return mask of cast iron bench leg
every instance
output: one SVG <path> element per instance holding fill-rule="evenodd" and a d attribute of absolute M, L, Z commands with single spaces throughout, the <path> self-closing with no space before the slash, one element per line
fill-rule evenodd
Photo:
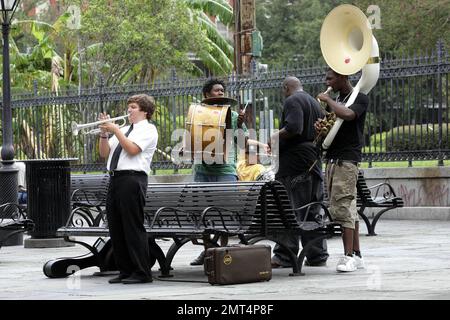
<path fill-rule="evenodd" d="M 171 265 L 171 264 L 176 253 L 185 243 L 192 241 L 188 238 L 185 238 L 181 240 L 179 239 L 174 239 L 174 242 L 170 247 L 166 255 L 165 261 L 161 266 L 161 273 L 160 277 L 170 277 L 174 276 L 170 274 L 170 270 L 172 270 Z"/>
<path fill-rule="evenodd" d="M 368 233 L 367 236 L 376 236 L 376 233 L 375 235 L 373 224 L 371 224 L 368 218 L 364 213 L 364 211 L 366 207 L 360 207 L 360 209 L 358 211 L 359 216 L 362 218 L 366 225 Z"/>
<path fill-rule="evenodd" d="M 390 210 L 396 208 L 394 207 L 390 207 L 383 209 L 376 214 L 372 221 L 372 234 L 369 234 L 374 236 L 376 235 L 375 230 L 376 225 L 378 221 L 384 213 Z"/>
<path fill-rule="evenodd" d="M 113 258 L 110 238 L 106 242 L 97 240 L 93 246 L 86 243 L 74 240 L 70 240 L 69 237 L 65 237 L 66 241 L 79 244 L 87 248 L 91 252 L 80 256 L 59 258 L 46 262 L 43 267 L 43 271 L 46 276 L 50 278 L 63 278 L 68 276 L 79 270 L 94 266 L 100 267 L 100 273 L 95 274 L 100 275 L 104 272 L 117 270 Z"/>

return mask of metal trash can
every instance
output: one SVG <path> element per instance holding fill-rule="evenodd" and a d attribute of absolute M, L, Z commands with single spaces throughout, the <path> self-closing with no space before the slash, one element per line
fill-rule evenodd
<path fill-rule="evenodd" d="M 17 179 L 19 170 L 15 164 L 9 165 L 3 165 L 0 161 L 0 204 L 13 203 L 17 203 L 18 188 L 18 184 Z M 3 244 L 3 246 L 8 246 L 23 245 L 23 233 L 18 233 L 8 238 Z M 5 222 L 9 219 L 12 219 L 16 211 L 13 207 L 8 207 L 3 210 L 0 214 L 0 220 Z M 4 230 L 0 230 L 0 239 L 5 238 L 11 231 Z"/>
<path fill-rule="evenodd" d="M 27 206 L 27 215 L 35 224 L 34 230 L 30 233 L 31 239 L 25 239 L 25 247 L 55 247 L 70 245 L 56 236 L 56 230 L 65 224 L 70 214 L 70 161 L 78 160 L 74 158 L 67 158 L 65 159 L 39 159 L 25 160 L 26 166 L 26 176 L 28 197 Z M 35 241 L 35 245 L 29 243 L 39 238 L 43 240 L 56 237 L 57 243 L 53 242 L 39 241 Z"/>

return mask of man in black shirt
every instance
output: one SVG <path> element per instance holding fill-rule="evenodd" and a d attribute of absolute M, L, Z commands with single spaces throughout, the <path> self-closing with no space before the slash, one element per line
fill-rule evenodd
<path fill-rule="evenodd" d="M 345 105 L 354 91 L 346 75 L 341 75 L 330 69 L 326 76 L 326 85 L 332 87 L 334 92 L 340 92 L 335 101 L 327 94 L 319 94 L 318 99 L 327 103 L 331 111 L 335 112 L 336 116 L 344 120 L 340 129 L 337 133 L 328 150 L 325 157 L 327 162 L 325 175 L 330 203 L 330 212 L 336 222 L 340 223 L 343 228 L 344 255 L 339 260 L 336 269 L 341 272 L 349 272 L 364 268 L 364 262 L 361 255 L 359 240 L 359 224 L 356 203 L 357 191 L 356 186 L 358 174 L 358 164 L 361 160 L 361 151 L 363 144 L 364 123 L 368 106 L 368 97 L 362 93 L 358 94 L 353 104 L 347 107 Z M 321 130 L 321 125 L 318 120 L 315 125 L 317 131 Z"/>
<path fill-rule="evenodd" d="M 298 208 L 312 202 L 322 201 L 323 195 L 322 175 L 319 150 L 313 142 L 315 137 L 314 121 L 322 115 L 322 111 L 317 101 L 307 93 L 303 91 L 300 80 L 295 77 L 287 77 L 283 83 L 283 94 L 286 98 L 283 107 L 282 118 L 280 124 L 280 131 L 271 137 L 271 146 L 275 148 L 275 141 L 279 140 L 279 167 L 276 177 L 286 188 L 293 207 Z M 328 257 L 326 239 L 314 243 L 306 255 L 307 259 L 305 264 L 311 266 L 324 266 Z M 291 267 L 288 255 L 282 247 L 276 244 L 272 261 L 272 267 Z M 299 249 L 299 236 L 286 234 L 280 238 L 296 256 Z M 312 233 L 307 235 L 302 235 L 301 240 L 303 247 L 318 235 Z M 309 212 L 308 219 L 314 220 L 320 213 L 320 207 L 314 207 Z M 306 213 L 305 210 L 297 210 L 297 217 L 299 221 L 303 220 Z"/>

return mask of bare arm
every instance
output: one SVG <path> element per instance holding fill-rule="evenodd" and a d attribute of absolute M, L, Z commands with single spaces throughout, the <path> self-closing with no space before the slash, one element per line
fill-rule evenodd
<path fill-rule="evenodd" d="M 101 130 L 99 148 L 99 152 L 101 157 L 105 158 L 109 156 L 110 148 L 108 141 L 109 139 L 101 138 L 106 136 L 108 132 L 114 134 L 118 139 L 120 144 L 125 151 L 132 156 L 136 155 L 142 151 L 136 144 L 127 138 L 118 125 L 112 122 L 107 122 L 100 125 L 99 127 Z M 104 120 L 110 117 L 104 113 L 99 114 L 99 120 Z"/>
<path fill-rule="evenodd" d="M 108 133 L 109 132 L 102 128 L 99 137 L 99 153 L 101 158 L 107 159 L 109 155 L 110 149 L 109 143 L 108 140 Z M 109 119 L 109 116 L 104 113 L 99 114 L 99 120 L 104 120 Z"/>
<path fill-rule="evenodd" d="M 317 98 L 327 103 L 328 105 L 336 115 L 338 117 L 346 121 L 350 121 L 355 119 L 356 115 L 353 110 L 349 109 L 351 108 L 346 107 L 342 104 L 335 102 L 328 94 L 320 93 Z"/>
<path fill-rule="evenodd" d="M 106 134 L 102 134 L 100 135 L 99 148 L 99 153 L 102 158 L 108 158 L 110 150 L 110 147 L 108 141 L 108 137 Z"/>
<path fill-rule="evenodd" d="M 249 145 L 255 145 L 261 148 L 263 148 L 266 153 L 270 153 L 270 149 L 269 145 L 258 141 L 253 139 L 247 139 L 248 146 Z"/>

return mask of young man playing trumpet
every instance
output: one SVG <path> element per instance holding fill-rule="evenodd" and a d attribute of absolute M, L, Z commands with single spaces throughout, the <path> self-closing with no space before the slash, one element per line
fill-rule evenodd
<path fill-rule="evenodd" d="M 151 161 L 157 145 L 158 135 L 156 127 L 148 122 L 151 118 L 155 110 L 155 103 L 153 98 L 143 93 L 129 98 L 127 102 L 130 125 L 122 128 L 112 122 L 107 122 L 100 125 L 101 129 L 99 147 L 100 156 L 107 158 L 107 165 L 110 175 L 110 182 L 106 202 L 107 220 L 116 264 L 120 273 L 117 277 L 110 279 L 108 283 L 120 283 L 129 284 L 151 282 L 152 278 L 148 243 L 144 223 L 144 210 L 145 198 Z M 98 120 L 105 120 L 110 117 L 102 112 Z M 112 133 L 112 137 L 108 139 L 108 133 Z"/>

